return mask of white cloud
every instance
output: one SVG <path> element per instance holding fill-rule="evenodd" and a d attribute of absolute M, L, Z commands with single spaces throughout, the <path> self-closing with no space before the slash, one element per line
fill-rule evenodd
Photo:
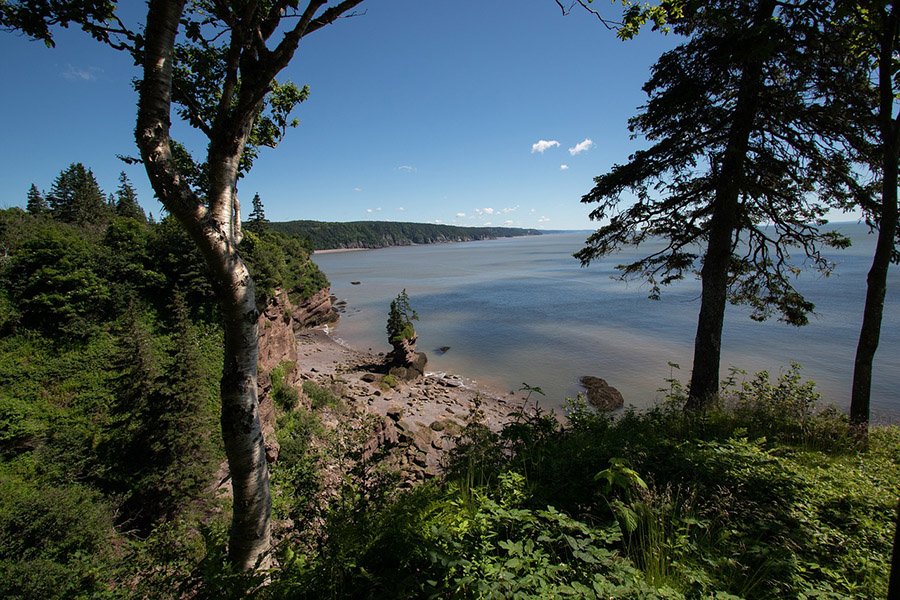
<path fill-rule="evenodd" d="M 560 170 L 563 171 L 570 169 L 568 168 L 570 167 L 566 164 L 561 164 L 560 166 Z"/>
<path fill-rule="evenodd" d="M 98 76 L 103 71 L 100 69 L 95 67 L 81 68 L 69 64 L 66 69 L 61 75 L 66 79 L 72 81 L 96 81 Z"/>
<path fill-rule="evenodd" d="M 381 206 L 376 208 L 367 208 L 366 211 L 367 213 L 371 213 L 383 211 L 382 210 Z"/>
<path fill-rule="evenodd" d="M 489 215 L 493 215 L 495 211 L 493 208 L 487 207 L 483 209 L 482 209 L 485 214 Z"/>
<path fill-rule="evenodd" d="M 455 213 L 457 218 L 462 218 L 466 217 L 466 213 L 462 212 Z"/>
<path fill-rule="evenodd" d="M 485 226 L 491 226 L 492 224 L 493 223 L 489 221 L 482 224 Z"/>
<path fill-rule="evenodd" d="M 544 140 L 542 139 L 532 145 L 531 153 L 544 153 L 548 149 L 555 147 L 559 147 L 560 143 L 555 140 Z"/>
<path fill-rule="evenodd" d="M 399 209 L 396 209 L 400 212 L 404 212 L 406 210 L 405 207 L 401 207 L 403 206 L 397 208 Z"/>
<path fill-rule="evenodd" d="M 551 221 L 549 220 L 552 220 L 545 216 L 541 216 L 538 220 L 538 223 L 545 223 Z"/>
<path fill-rule="evenodd" d="M 507 220 L 503 222 L 504 226 L 512 226 L 514 223 L 515 222 L 511 220 Z"/>
<path fill-rule="evenodd" d="M 357 192 L 361 192 L 364 190 L 360 187 L 356 187 L 352 189 L 354 190 L 352 191 Z"/>
<path fill-rule="evenodd" d="M 417 171 L 416 167 L 408 165 L 402 165 L 398 167 L 397 166 L 397 170 L 403 172 L 410 173 L 414 173 Z"/>
<path fill-rule="evenodd" d="M 517 206 L 504 208 L 500 211 L 504 214 L 508 214 L 516 211 L 519 209 L 519 205 L 515 205 Z"/>
<path fill-rule="evenodd" d="M 443 222 L 439 219 L 435 219 L 434 222 L 436 224 L 440 224 Z"/>
<path fill-rule="evenodd" d="M 570 155 L 574 156 L 588 150 L 593 147 L 594 144 L 592 140 L 588 138 L 568 149 Z"/>

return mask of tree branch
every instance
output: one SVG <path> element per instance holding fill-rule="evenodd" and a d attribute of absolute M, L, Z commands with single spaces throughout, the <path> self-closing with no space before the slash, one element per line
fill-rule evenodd
<path fill-rule="evenodd" d="M 623 23 L 610 20 L 603 17 L 601 13 L 589 6 L 582 0 L 574 0 L 567 6 L 560 0 L 554 0 L 560 9 L 563 16 L 568 16 L 576 5 L 580 6 L 585 10 L 596 17 L 608 30 L 614 30 L 621 26 Z"/>

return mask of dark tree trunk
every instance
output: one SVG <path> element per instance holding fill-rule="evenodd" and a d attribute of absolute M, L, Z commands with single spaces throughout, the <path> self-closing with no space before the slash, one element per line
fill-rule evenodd
<path fill-rule="evenodd" d="M 878 220 L 878 238 L 871 268 L 867 277 L 867 291 L 862 324 L 855 359 L 851 398 L 850 415 L 852 423 L 864 433 L 867 429 L 870 417 L 870 400 L 873 359 L 879 343 L 887 284 L 887 277 L 893 251 L 898 224 L 898 153 L 900 149 L 900 133 L 897 122 L 893 117 L 894 90 L 893 81 L 893 59 L 898 32 L 898 20 L 892 2 L 881 37 L 879 61 L 879 130 L 881 138 L 882 195 Z"/>
<path fill-rule="evenodd" d="M 740 195 L 744 174 L 744 166 L 750 138 L 758 108 L 762 79 L 764 55 L 758 50 L 746 60 L 742 74 L 728 140 L 718 175 L 707 249 L 701 273 L 701 304 L 695 341 L 692 375 L 687 406 L 689 410 L 702 408 L 714 399 L 718 391 L 721 350 L 721 341 L 728 290 L 729 271 L 735 235 L 739 228 Z M 775 1 L 765 0 L 758 5 L 754 20 L 754 28 L 758 30 L 758 48 L 765 45 L 765 24 L 774 15 Z"/>

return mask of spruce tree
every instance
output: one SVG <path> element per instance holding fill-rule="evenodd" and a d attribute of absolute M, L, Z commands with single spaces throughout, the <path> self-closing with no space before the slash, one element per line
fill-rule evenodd
<path fill-rule="evenodd" d="M 73 163 L 65 170 L 60 173 L 54 181 L 48 199 L 51 213 L 54 218 L 61 221 L 82 225 L 100 223 L 105 222 L 108 214 L 105 197 L 98 184 L 92 172 L 80 163 Z"/>
<path fill-rule="evenodd" d="M 661 287 L 698 271 L 702 287 L 688 407 L 705 406 L 718 392 L 722 329 L 727 301 L 750 305 L 753 319 L 762 320 L 776 313 L 789 324 L 804 325 L 814 307 L 792 284 L 801 264 L 827 274 L 833 266 L 821 254 L 821 246 L 845 246 L 849 241 L 835 233 L 819 231 L 829 206 L 846 200 L 843 175 L 848 171 L 847 159 L 832 147 L 826 113 L 816 100 L 813 60 L 823 40 L 819 23 L 826 15 L 812 12 L 823 4 L 796 2 L 718 0 L 711 2 L 686 2 L 683 14 L 672 20 L 673 30 L 691 39 L 659 58 L 645 87 L 650 101 L 628 124 L 631 131 L 652 143 L 649 149 L 636 152 L 628 162 L 595 179 L 595 186 L 581 201 L 601 204 L 589 216 L 609 222 L 587 239 L 587 246 L 575 255 L 585 264 L 623 248 L 661 239 L 665 245 L 620 268 L 623 277 L 640 276 L 650 281 L 653 297 L 658 297 Z M 800 264 L 791 257 L 792 252 L 799 254 Z"/>
<path fill-rule="evenodd" d="M 161 381 L 159 399 L 162 407 L 159 437 L 162 449 L 159 486 L 170 498 L 169 512 L 176 510 L 183 501 L 196 497 L 211 477 L 212 468 L 210 462 L 212 454 L 208 434 L 214 426 L 214 419 L 209 418 L 209 407 L 214 406 L 203 385 L 197 385 L 207 377 L 202 362 L 200 343 L 196 330 L 192 324 L 185 296 L 177 289 L 173 295 L 169 310 L 172 320 L 170 329 L 171 348 L 168 368 L 164 371 Z"/>
<path fill-rule="evenodd" d="M 867 279 L 862 322 L 855 356 L 850 409 L 850 419 L 865 437 L 870 419 L 870 399 L 873 375 L 873 362 L 880 340 L 890 265 L 900 263 L 900 206 L 897 200 L 900 158 L 900 110 L 897 103 L 900 90 L 900 9 L 895 2 L 840 2 L 830 35 L 835 53 L 840 53 L 835 62 L 840 68 L 831 69 L 837 76 L 829 81 L 837 92 L 831 96 L 838 108 L 854 116 L 856 127 L 846 139 L 859 158 L 857 173 L 868 175 L 870 180 L 860 182 L 854 201 L 878 236 Z"/>
<path fill-rule="evenodd" d="M 116 193 L 115 208 L 115 212 L 118 216 L 132 218 L 142 222 L 147 222 L 147 217 L 137 199 L 137 193 L 128 178 L 125 172 L 121 172 L 119 178 L 120 184 Z"/>
<path fill-rule="evenodd" d="M 26 208 L 27 212 L 33 215 L 38 216 L 46 214 L 49 210 L 47 202 L 34 183 L 33 185 L 32 183 L 27 194 L 27 201 Z"/>
<path fill-rule="evenodd" d="M 159 426 L 158 403 L 159 369 L 150 332 L 143 323 L 136 303 L 132 300 L 124 314 L 117 337 L 117 350 L 112 366 L 116 373 L 113 389 L 117 397 L 111 409 L 104 440 L 99 449 L 102 461 L 106 466 L 106 484 L 123 497 L 121 520 L 146 534 L 159 513 L 154 500 L 154 490 L 148 485 L 158 461 L 158 435 Z"/>
<path fill-rule="evenodd" d="M 248 217 L 247 228 L 253 231 L 258 232 L 263 229 L 268 221 L 265 216 L 265 213 L 262 201 L 258 193 L 256 193 L 252 200 L 252 210 Z"/>

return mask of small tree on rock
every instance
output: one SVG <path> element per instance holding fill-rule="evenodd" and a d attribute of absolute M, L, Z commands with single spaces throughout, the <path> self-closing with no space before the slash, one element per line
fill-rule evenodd
<path fill-rule="evenodd" d="M 387 324 L 387 332 L 389 341 L 393 348 L 388 357 L 392 375 L 402 379 L 413 379 L 423 374 L 427 358 L 424 353 L 416 352 L 416 346 L 417 336 L 412 322 L 418 320 L 417 312 L 411 308 L 407 292 L 404 288 L 401 293 L 391 302 Z"/>

